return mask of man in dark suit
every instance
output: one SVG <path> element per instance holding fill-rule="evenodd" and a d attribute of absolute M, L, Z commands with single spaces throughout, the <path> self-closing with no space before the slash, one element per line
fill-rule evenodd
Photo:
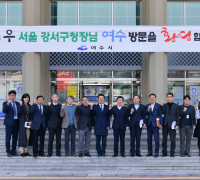
<path fill-rule="evenodd" d="M 38 154 L 38 139 L 40 136 L 40 145 L 39 156 L 45 157 L 44 150 L 44 146 L 45 134 L 47 126 L 47 122 L 48 110 L 46 105 L 43 105 L 44 99 L 44 97 L 42 96 L 37 96 L 36 100 L 34 100 L 34 102 L 30 110 L 30 112 L 32 115 L 32 122 L 28 124 L 30 124 L 31 125 L 31 129 L 33 129 L 33 157 L 36 158 L 37 158 Z"/>
<path fill-rule="evenodd" d="M 196 127 L 195 110 L 194 106 L 190 105 L 190 99 L 191 99 L 189 95 L 185 95 L 187 96 L 184 96 L 184 104 L 179 107 L 180 119 L 179 125 L 180 127 L 179 131 L 180 133 L 180 143 L 181 157 L 184 157 L 185 155 L 189 157 L 191 157 L 190 150 L 191 140 L 193 133 L 193 131 Z"/>
<path fill-rule="evenodd" d="M 129 128 L 129 123 L 128 114 L 129 116 L 128 108 L 124 106 L 123 105 L 124 99 L 122 96 L 118 96 L 117 99 L 117 105 L 113 106 L 111 110 L 111 113 L 114 117 L 112 128 L 113 128 L 114 138 L 114 153 L 113 157 L 117 157 L 118 155 L 118 149 L 119 137 L 120 139 L 120 152 L 122 157 L 125 157 L 125 133 L 126 129 L 128 132 Z"/>
<path fill-rule="evenodd" d="M 145 112 L 145 106 L 141 104 L 140 103 L 140 97 L 137 95 L 135 95 L 133 99 L 134 104 L 130 104 L 128 110 L 129 108 L 130 124 L 130 136 L 131 142 L 130 147 L 131 145 L 130 154 L 132 158 L 135 154 L 136 153 L 136 156 L 141 157 L 142 157 L 141 153 L 140 152 L 140 146 L 141 136 L 142 128 L 143 128 L 146 121 Z M 136 152 L 135 150 L 135 140 L 136 142 Z"/>
<path fill-rule="evenodd" d="M 167 142 L 168 134 L 169 134 L 171 142 L 171 146 L 170 155 L 172 157 L 174 157 L 176 144 L 176 130 L 178 130 L 179 126 L 179 106 L 173 102 L 174 96 L 173 98 L 173 93 L 168 93 L 166 96 L 167 102 L 168 103 L 164 104 L 164 100 L 161 105 L 162 113 L 163 115 L 164 113 L 163 122 L 163 140 L 162 144 L 163 152 L 162 150 L 163 155 L 162 155 L 163 157 L 167 156 Z"/>
<path fill-rule="evenodd" d="M 8 92 L 9 100 L 4 102 L 3 105 L 3 113 L 5 113 L 4 125 L 6 126 L 6 140 L 5 145 L 6 143 L 6 148 L 7 156 L 10 157 L 19 155 L 16 152 L 16 148 L 18 137 L 19 123 L 18 114 L 20 106 L 19 102 L 15 101 L 16 97 L 16 91 L 14 90 L 12 90 Z M 12 136 L 12 151 L 10 148 L 10 142 Z"/>
<path fill-rule="evenodd" d="M 147 118 L 146 125 L 144 125 L 144 127 L 147 126 L 147 136 L 148 148 L 148 152 L 147 156 L 151 156 L 153 155 L 152 148 L 152 137 L 154 134 L 155 146 L 155 152 L 154 157 L 158 157 L 159 153 L 159 145 L 160 147 L 159 138 L 159 129 L 162 127 L 163 123 L 162 116 L 161 105 L 157 103 L 156 102 L 156 96 L 155 94 L 151 94 L 149 95 L 150 101 L 150 103 L 146 105 L 146 112 Z"/>
<path fill-rule="evenodd" d="M 61 128 L 62 122 L 62 117 L 60 116 L 61 108 L 61 104 L 58 103 L 59 98 L 57 94 L 53 94 L 52 97 L 52 104 L 50 101 L 48 104 L 48 113 L 49 111 L 48 118 L 48 129 L 49 133 L 48 150 L 48 155 L 46 156 L 50 157 L 52 156 L 53 144 L 54 139 L 54 135 L 56 135 L 56 156 L 61 157 L 61 151 L 60 153 L 61 145 L 61 140 L 62 126 Z"/>
<path fill-rule="evenodd" d="M 110 127 L 110 113 L 109 106 L 105 105 L 104 102 L 105 97 L 103 94 L 99 94 L 98 97 L 98 102 L 100 102 L 96 105 L 94 105 L 92 110 L 94 117 L 94 133 L 96 136 L 96 148 L 98 157 L 102 156 L 105 157 L 106 149 L 107 138 L 108 134 L 108 130 Z M 102 140 L 102 145 L 100 145 L 100 141 Z"/>
<path fill-rule="evenodd" d="M 78 107 L 76 109 L 76 115 L 80 116 L 79 117 L 78 122 L 79 140 L 79 157 L 83 157 L 84 153 L 86 157 L 91 157 L 90 152 L 89 154 L 90 148 L 91 138 L 92 120 L 92 113 L 91 106 L 87 103 L 89 103 L 88 97 L 87 96 L 83 96 L 82 99 L 82 106 L 79 102 L 78 105 Z M 85 139 L 85 142 L 84 141 Z M 85 144 L 85 147 L 84 145 Z"/>

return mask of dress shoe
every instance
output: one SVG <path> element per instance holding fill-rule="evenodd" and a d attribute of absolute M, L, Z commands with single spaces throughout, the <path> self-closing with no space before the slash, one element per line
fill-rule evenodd
<path fill-rule="evenodd" d="M 76 155 L 74 154 L 72 154 L 69 156 L 76 157 Z"/>
<path fill-rule="evenodd" d="M 79 153 L 79 157 L 83 157 L 83 153 Z"/>
<path fill-rule="evenodd" d="M 9 157 L 13 157 L 13 156 L 11 153 L 7 153 L 8 158 Z"/>
<path fill-rule="evenodd" d="M 31 156 L 31 154 L 29 154 L 28 152 L 24 154 L 27 156 Z"/>
<path fill-rule="evenodd" d="M 102 153 L 102 157 L 105 157 L 107 155 L 103 154 Z"/>
<path fill-rule="evenodd" d="M 153 156 L 152 153 L 148 153 L 146 156 L 146 157 Z"/>
<path fill-rule="evenodd" d="M 26 154 L 25 153 L 21 153 L 21 157 L 26 157 Z"/>
<path fill-rule="evenodd" d="M 37 155 L 35 154 L 34 153 L 33 158 L 37 158 Z"/>
<path fill-rule="evenodd" d="M 158 154 L 154 154 L 154 157 L 158 157 Z"/>
<path fill-rule="evenodd" d="M 166 157 L 167 155 L 168 154 L 164 153 L 163 152 L 162 157 Z"/>
<path fill-rule="evenodd" d="M 91 157 L 90 153 L 89 152 L 84 154 L 86 155 L 84 156 Z"/>
<path fill-rule="evenodd" d="M 181 157 L 184 157 L 186 155 L 182 154 L 181 153 Z"/>
<path fill-rule="evenodd" d="M 170 157 L 174 157 L 174 153 L 172 153 L 171 152 Z"/>
<path fill-rule="evenodd" d="M 121 154 L 121 157 L 126 157 L 125 154 Z"/>
<path fill-rule="evenodd" d="M 119 155 L 115 154 L 114 153 L 113 157 L 117 157 Z"/>
<path fill-rule="evenodd" d="M 99 154 L 98 153 L 98 157 L 101 157 L 103 155 Z"/>
<path fill-rule="evenodd" d="M 51 157 L 52 155 L 50 152 L 47 156 L 47 157 Z"/>
<path fill-rule="evenodd" d="M 132 151 L 130 154 L 131 157 L 134 157 L 135 155 L 134 151 L 133 153 Z"/>
<path fill-rule="evenodd" d="M 136 156 L 141 157 L 143 156 L 139 153 L 136 153 Z"/>
<path fill-rule="evenodd" d="M 69 154 L 65 154 L 65 157 L 69 157 Z"/>
<path fill-rule="evenodd" d="M 20 156 L 15 152 L 14 153 L 13 151 L 12 156 Z"/>

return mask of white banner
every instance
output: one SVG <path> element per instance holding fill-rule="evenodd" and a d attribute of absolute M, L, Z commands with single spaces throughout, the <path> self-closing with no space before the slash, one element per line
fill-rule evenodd
<path fill-rule="evenodd" d="M 200 26 L 0 26 L 0 52 L 200 52 Z"/>

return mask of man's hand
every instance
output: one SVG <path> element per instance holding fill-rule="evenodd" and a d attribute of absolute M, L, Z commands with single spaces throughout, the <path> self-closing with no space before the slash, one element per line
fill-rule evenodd
<path fill-rule="evenodd" d="M 111 127 L 107 127 L 107 130 L 111 129 L 109 128 Z"/>
<path fill-rule="evenodd" d="M 113 108 L 112 107 L 111 103 L 110 105 L 109 103 L 109 109 Z"/>
<path fill-rule="evenodd" d="M 48 102 L 48 106 L 51 106 L 51 102 Z"/>
<path fill-rule="evenodd" d="M 33 103 L 36 104 L 37 104 L 37 100 L 35 99 Z"/>
<path fill-rule="evenodd" d="M 161 103 L 161 106 L 164 106 L 165 102 L 163 100 Z"/>
<path fill-rule="evenodd" d="M 148 109 L 149 112 L 151 108 L 151 107 L 149 104 Z"/>
<path fill-rule="evenodd" d="M 76 131 L 79 131 L 78 127 L 77 129 L 76 127 Z"/>
<path fill-rule="evenodd" d="M 158 128 L 162 128 L 162 125 L 159 125 Z"/>
<path fill-rule="evenodd" d="M 134 111 L 133 107 L 131 110 L 132 114 Z"/>
<path fill-rule="evenodd" d="M 92 126 L 92 129 L 94 129 L 94 126 Z"/>
<path fill-rule="evenodd" d="M 22 100 L 21 102 L 20 100 L 20 106 L 24 105 L 23 104 Z"/>
<path fill-rule="evenodd" d="M 179 128 L 179 126 L 175 126 L 175 130 L 178 130 Z"/>
<path fill-rule="evenodd" d="M 30 127 L 32 123 L 32 122 L 30 120 L 29 125 Z"/>
<path fill-rule="evenodd" d="M 90 107 L 91 107 L 91 111 L 93 108 L 93 102 Z"/>
<path fill-rule="evenodd" d="M 48 128 L 46 128 L 46 131 L 48 131 Z"/>
<path fill-rule="evenodd" d="M 81 102 L 77 102 L 79 103 L 76 105 L 80 106 L 81 104 Z"/>
<path fill-rule="evenodd" d="M 141 127 L 146 128 L 146 124 L 142 124 L 144 125 Z"/>
<path fill-rule="evenodd" d="M 126 127 L 126 131 L 130 130 L 129 129 L 129 127 Z"/>
<path fill-rule="evenodd" d="M 65 104 L 62 104 L 62 108 L 66 107 L 65 106 Z"/>
<path fill-rule="evenodd" d="M 196 126 L 194 124 L 193 129 L 194 131 L 196 127 Z"/>
<path fill-rule="evenodd" d="M 185 113 L 187 110 L 187 108 L 185 106 L 183 110 Z"/>
<path fill-rule="evenodd" d="M 198 110 L 198 107 L 196 107 L 196 110 Z"/>
<path fill-rule="evenodd" d="M 8 106 L 11 102 L 11 100 L 8 100 L 7 103 Z"/>

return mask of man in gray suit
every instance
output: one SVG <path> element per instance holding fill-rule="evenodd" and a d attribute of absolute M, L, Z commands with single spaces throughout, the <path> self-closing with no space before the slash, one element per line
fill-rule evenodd
<path fill-rule="evenodd" d="M 179 126 L 179 106 L 173 102 L 174 97 L 173 94 L 174 93 L 168 93 L 166 96 L 167 102 L 168 103 L 164 104 L 164 100 L 161 105 L 162 113 L 163 115 L 164 113 L 163 122 L 163 140 L 162 144 L 163 150 L 163 157 L 167 156 L 167 142 L 168 134 L 169 134 L 171 142 L 171 146 L 170 155 L 172 157 L 174 157 L 176 144 L 176 130 L 178 130 Z"/>
<path fill-rule="evenodd" d="M 71 151 L 70 155 L 74 157 L 75 157 L 75 141 L 77 126 L 77 117 L 75 113 L 76 109 L 76 105 L 73 104 L 73 102 L 74 98 L 72 96 L 68 96 L 67 99 L 67 104 L 62 104 L 61 112 L 60 114 L 62 118 L 63 116 L 62 128 L 64 129 L 65 133 L 65 157 L 68 157 L 69 155 L 69 137 L 71 134 Z"/>

